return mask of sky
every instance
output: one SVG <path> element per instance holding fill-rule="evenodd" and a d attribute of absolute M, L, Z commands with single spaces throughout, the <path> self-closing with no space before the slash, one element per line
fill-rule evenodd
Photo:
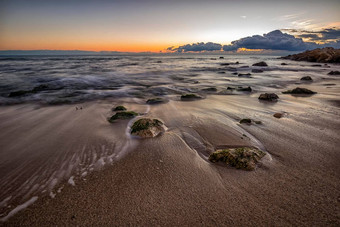
<path fill-rule="evenodd" d="M 104 0 L 60 0 L 56 1 L 44 0 L 0 0 L 0 50 L 37 50 L 41 49 L 60 50 L 77 50 L 138 52 L 149 51 L 153 52 L 179 50 L 175 48 L 198 42 L 211 42 L 226 45 L 226 49 L 242 48 L 239 42 L 236 46 L 232 42 L 251 36 L 267 34 L 275 30 L 280 30 L 310 42 L 322 42 L 326 41 L 316 39 L 326 33 L 320 33 L 326 28 L 332 28 L 336 30 L 332 32 L 333 37 L 330 41 L 336 42 L 340 36 L 336 35 L 340 29 L 340 0 L 307 0 L 265 1 L 243 0 L 233 1 L 212 0 L 206 1 L 180 0 L 118 0 L 114 1 Z"/>

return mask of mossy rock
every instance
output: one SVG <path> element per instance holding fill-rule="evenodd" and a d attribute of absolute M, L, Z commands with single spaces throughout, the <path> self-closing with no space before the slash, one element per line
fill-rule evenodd
<path fill-rule="evenodd" d="M 309 89 L 297 87 L 297 88 L 290 90 L 288 90 L 281 93 L 286 94 L 306 94 L 310 95 L 312 94 L 316 94 L 316 92 L 309 90 Z"/>
<path fill-rule="evenodd" d="M 113 108 L 113 111 L 125 111 L 128 109 L 126 107 L 122 106 L 115 106 L 117 107 Z"/>
<path fill-rule="evenodd" d="M 154 137 L 165 131 L 166 127 L 165 128 L 164 123 L 157 119 L 142 118 L 133 123 L 132 127 L 131 125 L 131 129 L 130 133 L 133 135 L 135 135 L 143 138 L 147 138 Z"/>
<path fill-rule="evenodd" d="M 242 118 L 239 122 L 239 123 L 244 124 L 244 123 L 247 124 L 251 124 L 252 120 L 247 118 L 243 119 Z"/>
<path fill-rule="evenodd" d="M 181 100 L 184 101 L 190 101 L 195 100 L 202 99 L 202 97 L 198 95 L 194 94 L 185 94 L 181 96 Z"/>
<path fill-rule="evenodd" d="M 162 98 L 158 97 L 156 98 L 152 98 L 147 100 L 146 103 L 150 105 L 158 104 L 167 103 L 168 101 L 169 100 Z"/>
<path fill-rule="evenodd" d="M 258 99 L 260 100 L 271 101 L 275 101 L 280 97 L 274 93 L 263 93 L 265 94 L 260 94 L 260 95 Z"/>
<path fill-rule="evenodd" d="M 118 112 L 110 118 L 107 120 L 112 123 L 113 122 L 116 120 L 121 119 L 128 119 L 133 118 L 138 115 L 136 112 L 130 111 L 125 111 L 121 112 Z"/>
<path fill-rule="evenodd" d="M 238 148 L 232 148 L 220 150 L 218 150 L 209 155 L 209 161 L 215 163 L 220 161 L 232 167 L 234 167 L 238 169 L 249 170 L 253 170 L 256 168 L 256 164 L 258 163 L 261 158 L 265 156 L 265 152 L 262 151 L 255 148 L 247 147 L 242 147 Z"/>

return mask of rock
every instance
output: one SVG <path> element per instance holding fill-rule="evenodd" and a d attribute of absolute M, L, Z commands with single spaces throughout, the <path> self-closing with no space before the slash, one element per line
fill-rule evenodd
<path fill-rule="evenodd" d="M 162 63 L 162 61 L 158 60 L 160 61 L 156 61 L 156 63 Z"/>
<path fill-rule="evenodd" d="M 273 116 L 276 118 L 280 118 L 284 115 L 281 113 L 275 113 Z"/>
<path fill-rule="evenodd" d="M 265 72 L 261 69 L 252 69 L 252 72 L 255 73 L 260 73 Z"/>
<path fill-rule="evenodd" d="M 286 63 L 281 63 L 281 65 L 289 65 Z"/>
<path fill-rule="evenodd" d="M 271 101 L 275 101 L 279 98 L 278 95 L 277 95 L 274 93 L 266 93 L 264 94 L 260 94 L 260 95 L 258 99 L 261 100 Z"/>
<path fill-rule="evenodd" d="M 262 61 L 263 62 L 259 62 L 252 65 L 253 66 L 261 66 L 265 67 L 268 66 L 267 63 Z"/>
<path fill-rule="evenodd" d="M 340 71 L 332 71 L 327 74 L 329 75 L 340 75 Z"/>
<path fill-rule="evenodd" d="M 313 81 L 313 79 L 309 76 L 305 76 L 303 77 L 299 80 L 309 81 Z"/>
<path fill-rule="evenodd" d="M 210 58 L 210 60 L 218 60 L 215 58 Z"/>
<path fill-rule="evenodd" d="M 314 92 L 308 89 L 304 88 L 297 87 L 297 88 L 290 90 L 288 90 L 281 93 L 285 94 L 316 94 L 316 92 Z"/>
<path fill-rule="evenodd" d="M 159 104 L 167 103 L 169 100 L 162 98 L 158 97 L 156 98 L 152 98 L 147 100 L 146 103 L 150 105 Z"/>
<path fill-rule="evenodd" d="M 8 96 L 9 97 L 14 97 L 23 96 L 32 92 L 28 90 L 17 90 L 19 91 L 10 92 Z"/>
<path fill-rule="evenodd" d="M 240 73 L 239 75 L 238 73 L 238 77 L 249 77 L 252 75 L 249 73 L 244 74 Z"/>
<path fill-rule="evenodd" d="M 154 137 L 158 135 L 166 130 L 166 128 L 164 125 L 164 123 L 157 119 L 156 119 L 143 118 L 138 120 L 132 125 L 130 133 L 133 135 L 135 135 L 143 138 L 147 138 Z"/>
<path fill-rule="evenodd" d="M 314 67 L 322 67 L 322 65 L 320 64 L 314 64 L 310 66 Z"/>
<path fill-rule="evenodd" d="M 251 124 L 252 120 L 247 118 L 243 119 L 242 119 L 238 122 L 241 124 L 245 124 L 243 123 L 250 124 Z"/>
<path fill-rule="evenodd" d="M 220 56 L 219 59 L 224 59 L 224 57 L 222 56 Z"/>
<path fill-rule="evenodd" d="M 231 73 L 234 75 L 238 75 L 238 73 L 236 72 Z"/>
<path fill-rule="evenodd" d="M 235 90 L 235 88 L 231 87 L 230 88 L 228 85 L 227 90 Z"/>
<path fill-rule="evenodd" d="M 202 99 L 202 97 L 198 95 L 194 94 L 185 94 L 181 96 L 181 100 L 184 101 L 190 101 L 195 100 Z"/>
<path fill-rule="evenodd" d="M 211 92 L 217 92 L 217 88 L 213 87 L 209 87 L 211 88 L 206 88 L 202 89 L 202 91 Z"/>
<path fill-rule="evenodd" d="M 235 64 L 240 64 L 239 61 L 236 61 Z"/>
<path fill-rule="evenodd" d="M 252 89 L 249 85 L 248 87 L 239 87 L 238 86 L 237 91 L 241 91 L 250 92 L 252 91 Z M 227 90 L 229 88 L 228 86 Z"/>
<path fill-rule="evenodd" d="M 219 65 L 223 66 L 227 66 L 231 64 L 229 63 L 222 63 Z"/>
<path fill-rule="evenodd" d="M 340 49 L 335 49 L 331 47 L 327 47 L 320 49 L 320 48 L 303 52 L 298 54 L 290 55 L 281 58 L 284 59 L 288 59 L 298 61 L 318 62 L 319 63 L 340 63 Z"/>
<path fill-rule="evenodd" d="M 225 74 L 227 72 L 221 71 L 217 72 L 220 74 Z"/>
<path fill-rule="evenodd" d="M 220 161 L 232 167 L 234 167 L 238 169 L 249 170 L 253 170 L 256 168 L 256 164 L 258 163 L 261 158 L 265 156 L 264 152 L 255 148 L 247 147 L 242 147 L 238 148 L 232 148 L 220 150 L 218 150 L 209 155 L 209 161 L 215 163 Z"/>
<path fill-rule="evenodd" d="M 123 106 L 117 106 L 111 110 L 115 111 L 123 111 L 128 110 Z"/>
<path fill-rule="evenodd" d="M 136 112 L 130 111 L 124 111 L 122 112 L 118 112 L 110 118 L 107 120 L 111 123 L 112 123 L 116 120 L 121 119 L 128 119 L 133 118 L 138 115 Z"/>
<path fill-rule="evenodd" d="M 255 124 L 262 124 L 262 121 L 257 120 L 253 122 L 255 122 Z"/>

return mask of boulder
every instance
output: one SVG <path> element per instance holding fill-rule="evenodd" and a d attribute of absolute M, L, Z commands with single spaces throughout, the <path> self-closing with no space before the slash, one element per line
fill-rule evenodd
<path fill-rule="evenodd" d="M 163 132 L 165 132 L 166 128 L 164 124 L 164 123 L 157 119 L 156 119 L 143 118 L 138 120 L 132 125 L 130 133 L 133 135 L 135 135 L 143 138 L 147 138 L 154 137 L 158 135 Z"/>
<path fill-rule="evenodd" d="M 232 148 L 220 150 L 218 150 L 209 155 L 209 161 L 215 163 L 220 161 L 224 163 L 229 166 L 244 170 L 253 170 L 256 168 L 256 164 L 258 163 L 261 158 L 265 156 L 265 152 L 262 151 L 255 148 L 247 147 L 241 147 L 237 148 Z"/>
<path fill-rule="evenodd" d="M 279 98 L 278 95 L 277 95 L 274 93 L 263 93 L 265 94 L 260 94 L 259 98 L 257 99 L 261 100 L 270 101 L 275 101 Z"/>
<path fill-rule="evenodd" d="M 107 120 L 111 123 L 112 123 L 116 120 L 121 119 L 128 119 L 133 118 L 138 115 L 136 112 L 130 111 L 124 111 L 122 112 L 118 112 L 110 118 Z"/>
<path fill-rule="evenodd" d="M 259 62 L 252 65 L 253 66 L 261 66 L 265 67 L 268 66 L 266 62 L 262 61 L 263 62 Z"/>
<path fill-rule="evenodd" d="M 198 95 L 194 94 L 185 94 L 181 96 L 181 101 L 191 101 L 195 100 L 202 99 L 202 97 Z"/>
<path fill-rule="evenodd" d="M 305 76 L 303 77 L 299 80 L 309 81 L 313 81 L 313 79 L 309 76 Z"/>
<path fill-rule="evenodd" d="M 241 124 L 251 124 L 252 120 L 247 118 L 243 119 L 242 119 L 238 122 Z"/>
<path fill-rule="evenodd" d="M 284 115 L 281 113 L 275 113 L 273 116 L 276 118 L 280 118 Z"/>
<path fill-rule="evenodd" d="M 290 90 L 288 90 L 281 93 L 286 94 L 307 94 L 311 95 L 312 94 L 316 94 L 316 92 L 309 90 L 309 89 L 297 87 L 297 88 Z"/>
<path fill-rule="evenodd" d="M 115 111 L 123 111 L 127 110 L 125 107 L 120 105 L 121 106 L 117 106 L 111 110 Z"/>
<path fill-rule="evenodd" d="M 340 75 L 340 71 L 332 71 L 327 74 L 329 75 Z"/>

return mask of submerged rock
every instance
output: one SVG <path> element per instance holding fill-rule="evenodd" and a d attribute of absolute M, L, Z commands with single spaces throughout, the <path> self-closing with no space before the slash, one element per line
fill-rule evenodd
<path fill-rule="evenodd" d="M 327 74 L 329 75 L 340 75 L 340 71 L 332 71 Z"/>
<path fill-rule="evenodd" d="M 115 121 L 115 120 L 122 119 L 128 119 L 133 118 L 138 115 L 136 112 L 132 111 L 124 111 L 122 112 L 118 112 L 110 118 L 107 120 L 111 123 Z"/>
<path fill-rule="evenodd" d="M 123 111 L 127 110 L 125 107 L 120 105 L 121 106 L 115 106 L 117 107 L 113 108 L 113 111 Z"/>
<path fill-rule="evenodd" d="M 312 50 L 306 51 L 302 53 L 291 55 L 285 56 L 287 57 L 282 57 L 282 59 L 288 59 L 298 61 L 318 62 L 319 63 L 340 63 L 340 49 L 335 49 L 331 47 L 327 47 L 320 49 L 320 48 Z"/>
<path fill-rule="evenodd" d="M 309 76 L 305 76 L 303 77 L 299 80 L 309 81 L 313 81 L 313 79 Z"/>
<path fill-rule="evenodd" d="M 262 100 L 271 101 L 275 101 L 280 97 L 274 93 L 263 93 L 265 94 L 260 94 L 259 98 L 257 99 Z"/>
<path fill-rule="evenodd" d="M 244 124 L 244 123 L 249 124 L 251 124 L 252 120 L 247 118 L 243 119 L 242 118 L 239 122 L 239 123 Z"/>
<path fill-rule="evenodd" d="M 209 155 L 209 161 L 213 162 L 213 163 L 221 161 L 222 162 L 232 167 L 234 167 L 238 169 L 249 170 L 253 170 L 256 168 L 256 164 L 258 163 L 261 158 L 265 156 L 265 152 L 262 151 L 255 148 L 247 147 L 242 147 L 238 148 L 232 148 L 220 150 L 218 150 Z"/>
<path fill-rule="evenodd" d="M 164 125 L 164 123 L 157 119 L 156 119 L 143 118 L 138 120 L 132 125 L 130 133 L 133 135 L 135 135 L 143 138 L 147 138 L 154 137 L 158 135 L 166 130 L 166 128 Z"/>
<path fill-rule="evenodd" d="M 252 72 L 255 73 L 260 73 L 265 72 L 261 69 L 252 69 Z"/>
<path fill-rule="evenodd" d="M 268 66 L 266 62 L 262 61 L 263 62 L 259 62 L 252 65 L 253 66 L 261 66 L 265 67 Z"/>
<path fill-rule="evenodd" d="M 281 113 L 275 113 L 273 116 L 276 118 L 280 118 L 284 115 Z"/>
<path fill-rule="evenodd" d="M 240 73 L 239 75 L 238 73 L 238 77 L 249 77 L 252 75 L 249 73 L 244 74 Z"/>
<path fill-rule="evenodd" d="M 237 91 L 241 91 L 250 92 L 252 91 L 252 89 L 249 85 L 248 87 L 239 87 L 238 86 Z M 229 89 L 229 88 L 230 87 L 226 88 Z"/>
<path fill-rule="evenodd" d="M 198 95 L 194 94 L 185 94 L 181 96 L 181 100 L 184 101 L 190 101 L 195 100 L 202 99 L 202 97 Z"/>
<path fill-rule="evenodd" d="M 288 90 L 281 93 L 285 94 L 316 94 L 316 92 L 309 90 L 309 89 L 297 87 L 297 88 L 290 90 Z"/>
<path fill-rule="evenodd" d="M 146 103 L 150 105 L 159 104 L 167 103 L 168 101 L 169 100 L 162 98 L 158 97 L 156 98 L 152 98 L 147 100 Z"/>

